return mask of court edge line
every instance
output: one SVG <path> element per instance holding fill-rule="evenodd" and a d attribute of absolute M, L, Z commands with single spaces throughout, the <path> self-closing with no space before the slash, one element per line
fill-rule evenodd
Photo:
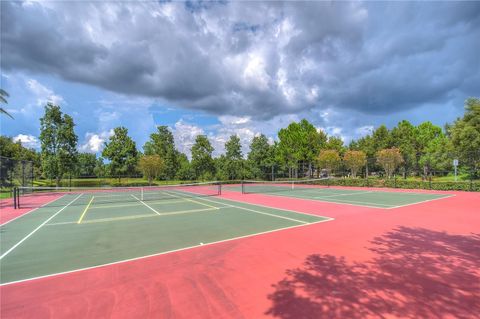
<path fill-rule="evenodd" d="M 432 201 L 444 199 L 454 197 L 457 195 L 455 194 L 449 194 L 451 195 L 447 195 L 440 197 L 431 199 L 417 202 L 403 205 L 393 206 L 395 207 L 385 208 L 388 209 L 392 209 L 401 208 L 403 207 L 415 205 Z"/>
<path fill-rule="evenodd" d="M 0 256 L 0 260 L 1 260 L 12 251 L 41 228 L 43 226 L 56 216 L 83 195 L 84 194 L 81 194 L 78 196 L 70 202 L 55 213 L 46 220 L 31 232 L 8 250 Z"/>
<path fill-rule="evenodd" d="M 65 194 L 60 197 L 52 200 L 48 202 L 43 204 L 39 207 L 33 209 L 29 211 L 6 222 L 2 224 L 0 224 L 0 228 L 1 227 L 17 219 L 26 215 L 28 215 L 38 210 L 39 209 L 44 207 L 56 201 L 61 199 L 67 195 L 68 194 Z"/>
<path fill-rule="evenodd" d="M 437 192 L 449 192 L 448 190 L 444 191 L 440 190 L 415 189 L 401 188 L 390 188 L 386 187 L 382 188 L 378 188 L 366 186 L 349 186 L 333 185 L 326 188 L 322 187 L 316 187 L 296 188 L 296 190 L 306 190 L 304 191 L 313 190 L 324 189 L 345 190 L 349 190 L 362 191 L 355 188 L 375 188 L 370 192 L 381 193 L 385 193 L 389 194 L 394 193 L 399 193 L 407 195 L 423 195 L 427 194 L 434 195 L 443 195 Z M 435 191 L 435 193 L 427 192 L 418 192 L 418 190 Z M 259 193 L 252 192 L 252 194 L 257 194 Z M 287 191 L 289 190 L 284 190 Z"/>
<path fill-rule="evenodd" d="M 201 209 L 196 209 L 188 210 L 173 212 L 167 212 L 160 215 L 156 214 L 147 214 L 135 215 L 119 217 L 107 218 L 103 218 L 91 219 L 83 222 L 83 224 L 90 224 L 95 223 L 110 222 L 130 220 L 145 218 L 170 216 L 173 215 L 178 215 L 182 214 L 202 212 L 211 211 L 215 211 L 218 209 L 208 208 L 203 208 Z M 57 226 L 69 224 L 74 224 L 78 222 L 60 222 L 58 223 L 47 224 L 44 226 Z M 220 207 L 223 208 L 228 208 L 226 207 Z"/>
<path fill-rule="evenodd" d="M 162 215 L 160 213 L 148 205 L 143 201 L 136 197 L 135 195 L 131 194 L 131 196 L 147 207 L 158 215 Z"/>
<path fill-rule="evenodd" d="M 224 204 L 234 208 L 241 209 L 248 211 L 250 211 L 255 213 L 262 214 L 270 216 L 293 221 L 305 224 L 307 224 L 310 222 L 307 222 L 296 219 L 283 216 L 277 215 L 270 213 L 258 211 L 250 208 L 247 208 L 230 204 Z M 223 204 L 224 203 L 219 203 L 219 202 L 208 199 L 202 198 L 202 200 L 204 200 L 219 204 Z M 324 217 L 322 216 L 312 215 L 318 217 Z M 248 205 L 253 205 L 254 207 L 254 204 L 250 204 Z M 273 207 L 269 209 L 275 209 Z"/>
<path fill-rule="evenodd" d="M 141 206 L 144 204 L 139 203 L 136 201 L 127 202 L 123 202 L 124 204 L 109 205 L 113 202 L 98 202 L 98 198 L 97 198 L 96 205 L 90 208 L 90 210 L 97 209 L 113 208 L 122 207 L 130 207 Z M 172 204 L 185 202 L 182 200 L 164 200 L 160 199 L 158 200 L 145 200 L 147 201 L 151 204 Z"/>
<path fill-rule="evenodd" d="M 328 197 L 323 201 L 326 202 L 341 204 L 350 204 L 359 206 L 372 207 L 374 206 L 368 206 L 371 205 L 377 205 L 381 207 L 377 207 L 375 208 L 387 209 L 392 207 L 390 204 L 386 204 L 370 202 L 366 202 L 353 200 L 343 199 L 338 199 L 338 201 L 328 201 Z M 324 199 L 326 197 L 317 196 L 319 197 L 313 197 L 314 200 L 322 201 L 323 197 Z M 353 195 L 355 194 L 351 194 L 349 195 Z"/>
<path fill-rule="evenodd" d="M 307 213 L 293 210 L 280 208 L 265 205 L 261 204 L 256 204 L 238 200 L 231 199 L 227 198 L 219 197 L 221 199 L 226 201 L 230 201 L 240 203 L 249 205 L 262 207 L 267 208 L 284 211 L 291 212 L 303 215 L 307 215 L 316 217 L 327 218 L 332 218 L 326 216 L 313 214 L 311 213 Z"/>
<path fill-rule="evenodd" d="M 77 224 L 81 224 L 81 223 L 89 208 L 95 197 L 96 196 L 92 196 L 91 200 L 88 203 L 82 214 L 77 222 Z"/>
<path fill-rule="evenodd" d="M 314 198 L 327 198 L 341 196 L 345 196 L 354 195 L 363 194 L 372 193 L 372 191 L 360 191 L 362 192 L 354 193 L 344 193 L 342 194 L 328 195 L 323 196 L 321 195 Z"/>
<path fill-rule="evenodd" d="M 361 204 L 356 204 L 340 202 L 331 201 L 315 199 L 316 198 L 310 198 L 293 196 L 283 195 L 268 194 L 258 193 L 248 193 L 245 195 L 258 195 L 274 197 L 283 197 L 292 199 L 307 200 L 324 203 L 331 204 L 340 204 L 358 207 L 364 207 L 378 209 L 388 209 L 385 207 L 380 207 Z"/>
<path fill-rule="evenodd" d="M 222 240 L 203 244 L 190 246 L 182 248 L 171 250 L 159 253 L 142 256 L 99 265 L 89 267 L 81 268 L 63 272 L 41 276 L 24 279 L 0 284 L 0 287 L 11 285 L 19 283 L 41 279 L 73 273 L 77 272 L 109 266 L 138 260 L 145 259 L 168 254 L 203 247 L 246 238 L 253 237 L 276 232 L 296 228 L 303 227 L 326 222 L 332 221 L 335 219 L 328 217 L 324 217 L 325 219 L 320 221 L 299 225 L 295 225 L 262 232 L 245 235 Z"/>
<path fill-rule="evenodd" d="M 164 191 L 162 192 L 172 197 L 184 199 L 184 200 L 188 201 L 205 206 L 210 207 L 216 209 L 218 209 L 219 208 L 208 204 L 202 203 L 198 201 L 188 198 L 184 198 L 180 196 L 175 194 L 176 193 L 171 194 L 173 193 L 166 191 Z"/>

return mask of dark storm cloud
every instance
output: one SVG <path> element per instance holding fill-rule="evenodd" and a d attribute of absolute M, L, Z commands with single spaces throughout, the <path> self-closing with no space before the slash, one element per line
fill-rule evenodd
<path fill-rule="evenodd" d="M 432 103 L 443 103 L 479 93 L 480 2 L 446 3 L 390 3 L 276 2 L 154 3 L 148 2 L 136 3 L 58 2 L 36 3 L 2 2 L 2 68 L 9 71 L 22 70 L 56 75 L 68 80 L 90 84 L 116 92 L 160 98 L 178 106 L 205 110 L 220 115 L 248 115 L 266 119 L 279 115 L 302 112 L 318 108 L 348 109 L 371 114 L 388 114 Z"/>

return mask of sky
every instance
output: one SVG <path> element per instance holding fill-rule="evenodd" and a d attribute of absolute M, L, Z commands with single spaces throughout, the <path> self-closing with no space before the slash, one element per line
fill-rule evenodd
<path fill-rule="evenodd" d="M 252 138 L 262 132 L 274 141 L 279 129 L 304 118 L 331 135 L 340 136 L 346 143 L 367 134 L 383 123 L 392 128 L 403 118 L 417 124 L 426 121 L 442 126 L 462 115 L 465 98 L 480 95 L 480 2 L 276 2 L 233 2 L 223 1 L 207 2 L 61 1 L 17 2 L 1 1 L 1 87 L 10 94 L 6 108 L 16 119 L 1 117 L 1 133 L 12 137 L 28 147 L 39 148 L 39 120 L 48 101 L 60 105 L 63 111 L 74 118 L 80 151 L 100 154 L 104 144 L 116 126 L 126 126 L 140 150 L 158 125 L 168 125 L 174 135 L 177 148 L 188 155 L 197 134 L 207 134 L 215 149 L 215 155 L 223 154 L 225 141 L 234 133 L 240 137 L 245 153 Z"/>

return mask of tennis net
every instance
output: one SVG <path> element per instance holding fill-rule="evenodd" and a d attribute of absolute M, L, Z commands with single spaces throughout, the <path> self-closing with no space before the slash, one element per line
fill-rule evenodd
<path fill-rule="evenodd" d="M 253 193 L 266 193 L 285 192 L 294 191 L 309 190 L 317 188 L 324 188 L 329 187 L 329 178 L 320 178 L 318 179 L 295 180 L 277 181 L 258 181 L 246 180 L 242 182 L 242 193 L 246 194 Z"/>
<path fill-rule="evenodd" d="M 86 205 L 94 196 L 96 204 L 107 203 L 121 203 L 145 201 L 170 200 L 178 200 L 184 198 L 211 196 L 216 196 L 221 194 L 221 182 L 205 182 L 199 183 L 137 187 L 103 187 L 99 188 L 91 187 L 17 187 L 15 198 L 17 208 L 34 208 L 44 206 L 63 206 L 74 198 L 80 197 L 70 205 Z"/>

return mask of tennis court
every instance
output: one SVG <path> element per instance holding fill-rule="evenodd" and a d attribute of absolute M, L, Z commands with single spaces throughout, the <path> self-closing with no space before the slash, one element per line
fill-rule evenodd
<path fill-rule="evenodd" d="M 438 194 L 414 192 L 401 192 L 383 191 L 372 189 L 350 189 L 332 186 L 328 186 L 328 180 L 316 179 L 312 180 L 280 181 L 244 181 L 241 186 L 230 186 L 228 189 L 236 191 L 241 191 L 245 194 L 266 194 L 276 196 L 281 196 L 341 204 L 361 206 L 377 208 L 392 209 L 453 196 L 448 194 Z"/>
<path fill-rule="evenodd" d="M 131 260 L 270 232 L 327 221 L 331 218 L 227 200 L 218 196 L 221 192 L 221 185 L 205 183 L 204 184 L 146 188 L 86 189 L 38 189 L 39 193 L 30 193 L 25 189 L 19 198 L 19 206 L 36 207 L 31 212 L 0 226 L 2 243 L 0 260 L 1 264 L 1 285 L 5 284 Z"/>

